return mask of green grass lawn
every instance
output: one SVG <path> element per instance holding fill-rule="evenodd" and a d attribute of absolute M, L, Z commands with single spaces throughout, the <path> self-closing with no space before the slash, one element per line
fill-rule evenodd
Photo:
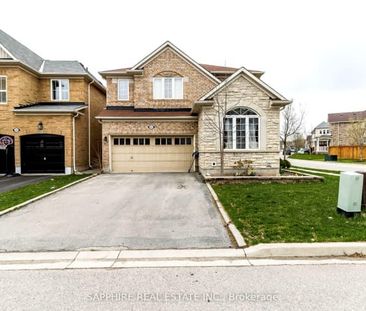
<path fill-rule="evenodd" d="M 324 155 L 322 154 L 296 154 L 295 152 L 295 154 L 288 156 L 288 158 L 293 159 L 309 160 L 313 160 L 324 161 Z"/>
<path fill-rule="evenodd" d="M 339 177 L 324 175 L 325 181 L 321 183 L 309 183 L 286 184 L 275 183 L 263 184 L 259 183 L 245 184 L 234 184 L 212 185 L 233 222 L 242 233 L 247 243 L 251 245 L 260 243 L 279 242 L 312 242 L 335 241 L 366 241 L 366 217 L 365 213 L 353 219 L 348 219 L 336 213 Z"/>
<path fill-rule="evenodd" d="M 312 160 L 319 161 L 324 161 L 325 154 L 294 154 L 290 156 L 287 157 L 291 159 Z M 366 160 L 360 161 L 361 160 L 351 159 L 338 159 L 337 162 L 346 163 L 366 163 Z"/>
<path fill-rule="evenodd" d="M 50 179 L 33 184 L 22 187 L 11 191 L 0 193 L 0 211 L 1 211 L 31 199 L 40 195 L 54 190 L 62 187 L 73 182 L 86 177 L 90 175 L 84 174 L 86 175 L 75 175 L 55 176 Z"/>

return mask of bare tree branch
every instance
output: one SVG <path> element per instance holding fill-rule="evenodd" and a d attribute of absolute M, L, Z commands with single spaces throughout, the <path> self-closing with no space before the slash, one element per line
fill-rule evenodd
<path fill-rule="evenodd" d="M 286 106 L 284 110 L 282 112 L 282 124 L 280 134 L 280 139 L 282 140 L 284 147 L 284 158 L 286 158 L 286 154 L 288 139 L 297 134 L 299 134 L 302 132 L 303 128 L 304 119 L 305 115 L 304 111 L 296 111 L 293 105 L 291 104 Z"/>

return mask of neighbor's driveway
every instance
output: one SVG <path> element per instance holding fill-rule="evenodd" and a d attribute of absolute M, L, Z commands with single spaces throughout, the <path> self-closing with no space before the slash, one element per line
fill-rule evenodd
<path fill-rule="evenodd" d="M 175 248 L 205 248 L 230 247 L 231 243 L 226 230 L 208 192 L 206 185 L 198 181 L 194 174 L 165 174 L 136 174 L 100 175 L 50 196 L 19 210 L 0 217 L 0 251 L 72 250 L 90 248 L 113 248 L 148 249 Z"/>
<path fill-rule="evenodd" d="M 10 191 L 27 185 L 32 184 L 51 178 L 51 176 L 2 176 L 4 177 L 0 177 L 0 193 Z"/>
<path fill-rule="evenodd" d="M 303 160 L 302 160 L 287 158 L 293 166 L 306 167 L 306 168 L 319 169 L 331 170 L 338 171 L 366 171 L 366 164 L 349 163 L 345 163 L 326 161 Z"/>

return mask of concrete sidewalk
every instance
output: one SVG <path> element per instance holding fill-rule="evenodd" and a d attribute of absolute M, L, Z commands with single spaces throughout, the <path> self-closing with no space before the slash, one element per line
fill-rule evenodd
<path fill-rule="evenodd" d="M 304 167 L 314 169 L 332 170 L 335 171 L 366 171 L 366 163 L 364 164 L 348 163 L 330 162 L 322 161 L 302 160 L 287 158 L 290 162 L 292 166 Z"/>
<path fill-rule="evenodd" d="M 243 249 L 216 249 L 156 250 L 120 250 L 52 252 L 0 253 L 0 270 L 75 269 L 114 268 L 179 267 L 221 267 L 244 266 L 279 265 L 333 264 L 366 264 L 366 242 L 352 242 L 350 243 L 293 243 L 261 244 Z"/>

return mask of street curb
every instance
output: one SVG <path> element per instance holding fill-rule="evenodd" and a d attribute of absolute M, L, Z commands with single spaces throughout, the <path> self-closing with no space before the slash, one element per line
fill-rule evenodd
<path fill-rule="evenodd" d="M 288 257 L 286 258 L 305 257 L 339 257 L 343 256 L 360 257 L 366 256 L 366 242 L 323 242 L 319 243 L 278 243 L 260 244 L 249 247 L 244 250 L 248 259 L 253 258 L 281 258 Z"/>
<path fill-rule="evenodd" d="M 235 225 L 233 224 L 231 219 L 224 208 L 217 195 L 212 187 L 209 183 L 206 183 L 207 188 L 208 188 L 213 199 L 217 207 L 226 226 L 230 232 L 234 239 L 238 247 L 241 248 L 246 247 L 247 245 L 242 235 Z"/>
<path fill-rule="evenodd" d="M 327 257 L 309 257 L 309 249 L 307 249 L 307 257 L 294 257 L 284 256 L 271 257 L 269 258 L 253 256 L 256 252 L 246 252 L 247 249 L 174 249 L 152 250 L 118 250 L 96 251 L 66 251 L 46 252 L 0 253 L 0 271 L 25 270 L 62 270 L 85 269 L 109 269 L 132 268 L 157 268 L 180 267 L 240 267 L 263 266 L 298 265 L 319 265 L 342 264 L 359 264 L 366 265 L 366 259 L 358 257 L 348 258 L 344 256 L 332 257 L 327 254 Z M 346 245 L 351 244 L 350 248 L 344 247 L 342 249 L 345 253 L 357 250 L 366 250 L 366 243 L 362 243 L 357 247 L 351 245 L 359 243 L 341 243 Z M 258 253 L 258 248 L 267 247 L 274 247 L 271 244 L 267 245 L 262 244 L 249 248 L 251 250 L 257 248 L 256 256 Z M 338 244 L 336 243 L 324 243 L 327 244 Z M 262 255 L 265 255 L 262 248 Z"/>
<path fill-rule="evenodd" d="M 5 210 L 0 212 L 0 218 L 1 216 L 19 209 L 23 207 L 41 199 L 48 196 L 72 186 L 81 182 L 85 181 L 98 175 L 97 173 L 91 175 L 73 182 L 62 187 L 43 194 L 24 202 L 9 208 Z"/>

